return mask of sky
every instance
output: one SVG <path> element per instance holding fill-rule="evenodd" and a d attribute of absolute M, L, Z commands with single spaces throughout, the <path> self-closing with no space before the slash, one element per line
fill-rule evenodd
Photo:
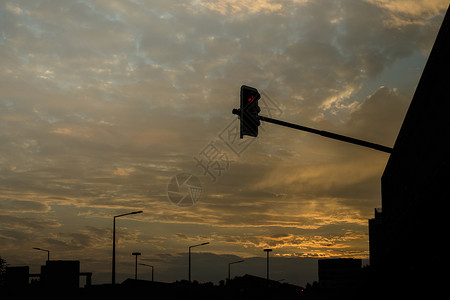
<path fill-rule="evenodd" d="M 82 272 L 93 272 L 93 284 L 110 283 L 111 273 L 113 216 L 140 210 L 144 213 L 116 218 L 116 282 L 134 276 L 134 252 L 142 252 L 138 262 L 154 265 L 155 280 L 171 282 L 188 278 L 188 246 L 207 242 L 211 244 L 192 248 L 192 280 L 217 283 L 228 276 L 228 263 L 243 259 L 243 263 L 232 265 L 232 277 L 247 274 L 266 277 L 265 248 L 270 248 L 270 278 L 302 286 L 317 280 L 317 258 L 359 258 L 368 263 L 368 219 L 373 217 L 374 208 L 381 207 L 381 179 L 389 154 L 262 122 L 258 138 L 246 137 L 239 139 L 239 120 L 230 112 L 239 106 L 240 87 L 244 84 L 257 88 L 261 95 L 261 114 L 289 122 L 346 135 L 391 147 L 394 143 L 448 5 L 446 0 L 381 0 L 221 0 L 152 0 L 116 1 L 106 0 L 0 1 L 0 255 L 10 266 L 29 265 L 31 273 L 38 273 L 48 254 L 31 248 L 36 247 L 50 250 L 50 258 L 56 260 L 80 260 Z M 139 279 L 151 279 L 151 268 L 139 266 Z"/>

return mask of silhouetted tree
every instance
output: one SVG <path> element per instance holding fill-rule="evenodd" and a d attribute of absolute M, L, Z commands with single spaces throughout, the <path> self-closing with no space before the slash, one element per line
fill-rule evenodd
<path fill-rule="evenodd" d="M 4 278 L 6 271 L 7 264 L 6 260 L 0 257 L 0 281 L 4 280 Z"/>

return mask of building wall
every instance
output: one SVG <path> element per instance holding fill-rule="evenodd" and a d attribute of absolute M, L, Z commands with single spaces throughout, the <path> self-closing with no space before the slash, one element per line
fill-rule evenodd
<path fill-rule="evenodd" d="M 80 261 L 51 260 L 46 262 L 45 268 L 41 268 L 41 281 L 42 285 L 46 287 L 57 288 L 79 288 L 80 265 Z"/>
<path fill-rule="evenodd" d="M 22 266 L 12 267 L 8 266 L 7 268 L 6 266 L 6 286 L 9 287 L 23 287 L 28 285 L 29 277 L 29 267 L 27 266 Z"/>
<path fill-rule="evenodd" d="M 422 278 L 434 271 L 439 261 L 443 259 L 446 230 L 447 204 L 450 199 L 449 189 L 450 185 L 450 140 L 450 18 L 448 10 L 441 27 L 414 95 L 382 177 L 382 220 L 377 223 L 376 218 L 370 222 L 371 258 L 372 253 L 379 258 L 372 261 L 376 265 L 383 265 L 388 269 L 397 268 L 403 272 L 421 274 Z"/>
<path fill-rule="evenodd" d="M 319 275 L 319 286 L 323 291 L 323 289 L 334 290 L 340 290 L 345 289 L 354 288 L 357 283 L 361 271 L 361 267 L 362 263 L 361 259 L 344 258 L 340 259 L 323 259 L 318 261 Z"/>

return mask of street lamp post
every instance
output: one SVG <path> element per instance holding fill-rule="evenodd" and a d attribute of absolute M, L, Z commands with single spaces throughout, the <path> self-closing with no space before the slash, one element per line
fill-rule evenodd
<path fill-rule="evenodd" d="M 113 245 L 112 262 L 112 284 L 115 285 L 115 228 L 116 218 L 134 214 L 142 213 L 144 211 L 136 211 L 128 213 L 127 213 L 115 216 L 114 215 L 113 222 Z"/>
<path fill-rule="evenodd" d="M 232 262 L 228 264 L 228 280 L 229 282 L 231 278 L 230 277 L 230 265 L 232 264 L 241 263 L 245 261 L 243 260 L 238 261 Z"/>
<path fill-rule="evenodd" d="M 269 252 L 273 251 L 271 250 L 273 249 L 264 249 L 265 252 L 267 252 L 267 280 L 269 280 Z"/>
<path fill-rule="evenodd" d="M 147 266 L 152 268 L 152 283 L 154 280 L 154 267 L 155 266 L 146 264 L 142 263 L 138 264 L 140 265 Z"/>
<path fill-rule="evenodd" d="M 139 252 L 133 252 L 132 255 L 135 255 L 135 280 L 137 280 L 137 260 L 139 255 L 141 255 L 141 253 Z"/>
<path fill-rule="evenodd" d="M 49 250 L 36 247 L 33 247 L 33 249 L 42 251 L 46 251 L 47 253 L 47 261 L 51 260 L 50 259 L 50 252 Z"/>
<path fill-rule="evenodd" d="M 188 276 L 189 280 L 189 284 L 191 281 L 191 248 L 192 248 L 200 246 L 209 244 L 209 242 L 204 242 L 206 243 L 196 244 L 198 245 L 189 246 L 189 274 Z"/>

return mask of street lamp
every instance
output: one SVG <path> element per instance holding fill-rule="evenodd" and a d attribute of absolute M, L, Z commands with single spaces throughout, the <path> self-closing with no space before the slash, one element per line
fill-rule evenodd
<path fill-rule="evenodd" d="M 46 251 L 47 253 L 47 261 L 51 260 L 50 259 L 50 252 L 49 250 L 36 247 L 33 247 L 33 249 L 42 251 Z"/>
<path fill-rule="evenodd" d="M 137 280 L 137 257 L 142 254 L 139 252 L 133 252 L 132 255 L 135 255 L 135 280 Z"/>
<path fill-rule="evenodd" d="M 134 214 L 142 213 L 144 211 L 136 211 L 128 213 L 127 213 L 115 216 L 114 215 L 113 222 L 113 245 L 112 262 L 112 284 L 115 285 L 115 228 L 116 218 Z"/>
<path fill-rule="evenodd" d="M 191 248 L 197 247 L 200 246 L 209 244 L 209 242 L 204 242 L 206 243 L 196 244 L 198 245 L 189 246 L 189 277 L 188 275 L 189 279 L 189 282 L 191 282 Z"/>
<path fill-rule="evenodd" d="M 245 261 L 243 260 L 238 261 L 232 262 L 228 264 L 228 280 L 229 282 L 231 278 L 230 277 L 230 265 L 232 264 L 241 263 Z"/>
<path fill-rule="evenodd" d="M 152 283 L 154 280 L 154 267 L 155 266 L 146 264 L 142 263 L 138 264 L 140 265 L 147 266 L 152 268 Z"/>
<path fill-rule="evenodd" d="M 265 252 L 267 252 L 267 280 L 269 280 L 269 252 L 273 251 L 271 250 L 273 249 L 264 249 Z"/>

